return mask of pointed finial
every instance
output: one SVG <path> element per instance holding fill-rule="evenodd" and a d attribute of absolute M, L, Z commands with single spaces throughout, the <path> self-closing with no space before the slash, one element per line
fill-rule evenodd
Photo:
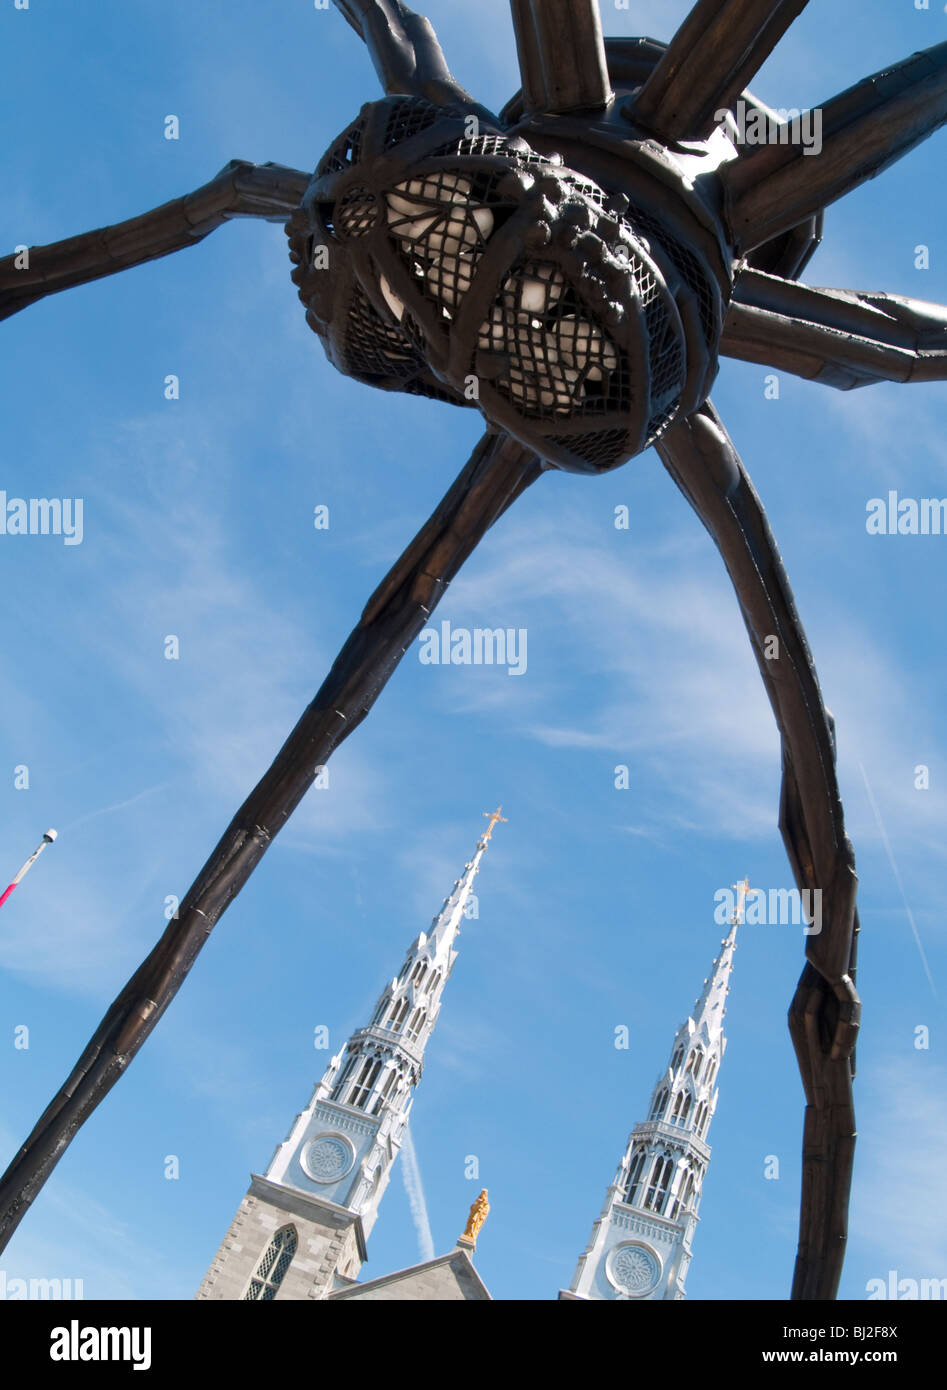
<path fill-rule="evenodd" d="M 483 1189 L 471 1207 L 465 1230 L 460 1238 L 460 1242 L 475 1247 L 478 1235 L 490 1211 L 487 1189 Z"/>
<path fill-rule="evenodd" d="M 733 890 L 737 892 L 738 896 L 737 906 L 732 916 L 730 926 L 735 927 L 743 923 L 745 914 L 745 908 L 746 898 L 750 888 L 747 876 L 742 882 L 731 886 Z"/>
<path fill-rule="evenodd" d="M 495 826 L 497 822 L 507 823 L 508 818 L 503 817 L 501 813 L 502 808 L 498 807 L 493 813 L 482 813 L 490 822 L 488 828 L 483 837 L 484 842 L 489 841 L 492 835 Z"/>

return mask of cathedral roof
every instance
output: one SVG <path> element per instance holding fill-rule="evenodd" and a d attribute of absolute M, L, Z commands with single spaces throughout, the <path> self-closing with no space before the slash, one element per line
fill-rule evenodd
<path fill-rule="evenodd" d="M 331 1300 L 418 1301 L 492 1301 L 491 1296 L 476 1270 L 468 1252 L 461 1247 L 457 1247 L 448 1254 L 376 1279 L 338 1290 L 329 1296 Z"/>

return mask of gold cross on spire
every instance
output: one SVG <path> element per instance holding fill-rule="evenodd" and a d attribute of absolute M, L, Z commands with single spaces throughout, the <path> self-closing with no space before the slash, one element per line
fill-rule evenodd
<path fill-rule="evenodd" d="M 732 886 L 734 890 L 738 893 L 738 899 L 735 911 L 731 920 L 731 926 L 742 924 L 744 920 L 746 898 L 750 888 L 747 876 L 742 882 Z"/>
<path fill-rule="evenodd" d="M 491 813 L 483 813 L 484 816 L 488 818 L 490 823 L 483 837 L 485 842 L 490 840 L 495 826 L 497 822 L 507 823 L 508 818 L 503 817 L 501 813 L 502 808 L 498 806 L 497 810 Z"/>

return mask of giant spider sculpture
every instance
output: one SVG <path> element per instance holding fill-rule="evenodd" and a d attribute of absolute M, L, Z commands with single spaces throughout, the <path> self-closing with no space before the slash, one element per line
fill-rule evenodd
<path fill-rule="evenodd" d="M 899 297 L 803 287 L 795 281 L 820 240 L 822 209 L 902 155 L 947 120 L 947 43 L 918 54 L 845 91 L 822 106 L 823 149 L 811 158 L 744 89 L 808 0 L 699 0 L 667 47 L 650 39 L 603 40 L 597 0 L 510 0 L 524 89 L 496 116 L 475 102 L 451 76 L 431 26 L 399 0 L 335 0 L 368 48 L 387 97 L 364 106 L 311 175 L 277 165 L 234 162 L 198 191 L 130 221 L 0 261 L 0 316 L 10 316 L 39 298 L 192 245 L 232 216 L 285 221 L 299 295 L 333 365 L 367 384 L 481 409 L 486 435 L 437 509 L 377 589 L 317 695 L 213 852 L 158 944 L 114 1002 L 70 1075 L 0 1182 L 1 1249 L 79 1127 L 114 1084 L 168 1006 L 213 927 L 339 743 L 360 723 L 464 560 L 494 521 L 548 467 L 600 474 L 652 445 L 715 541 L 730 574 L 782 738 L 781 830 L 799 890 L 821 890 L 823 931 L 807 937 L 806 964 L 789 1012 L 806 1098 L 800 1234 L 792 1297 L 834 1298 L 844 1255 L 854 1140 L 852 1076 L 860 1004 L 855 990 L 856 878 L 836 780 L 834 735 L 789 586 L 759 498 L 708 397 L 721 353 L 847 389 L 881 380 L 930 381 L 947 377 L 947 310 Z M 774 130 L 771 142 L 741 145 L 729 112 L 740 99 Z"/>

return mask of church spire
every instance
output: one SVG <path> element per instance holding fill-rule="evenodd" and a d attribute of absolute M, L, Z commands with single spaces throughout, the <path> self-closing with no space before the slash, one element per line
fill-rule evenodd
<path fill-rule="evenodd" d="M 737 928 L 743 920 L 749 884 L 746 879 L 734 888 L 738 899 L 727 935 L 692 1014 L 680 1027 L 673 1042 L 669 1064 L 654 1086 L 647 1120 L 635 1125 L 585 1253 L 581 1256 L 570 1289 L 559 1294 L 564 1299 L 682 1299 L 702 1186 L 711 1151 L 705 1139 L 719 1097 L 715 1082 L 726 1044 L 723 1021 L 736 943 Z"/>
<path fill-rule="evenodd" d="M 714 962 L 711 974 L 704 982 L 704 988 L 695 1005 L 693 1019 L 698 1027 L 705 1023 L 709 1035 L 722 1032 L 722 1026 L 736 946 L 736 934 L 745 917 L 746 897 L 750 890 L 748 879 L 731 887 L 736 894 L 736 906 L 729 923 L 730 933 L 721 943 L 721 952 Z"/>
<path fill-rule="evenodd" d="M 440 1012 L 442 994 L 457 955 L 455 942 L 470 904 L 475 879 L 497 822 L 503 819 L 499 810 L 486 814 L 490 823 L 427 933 L 422 931 L 409 948 L 399 974 L 382 991 L 369 1024 L 353 1032 L 342 1054 L 333 1057 L 306 1110 L 300 1114 L 287 1140 L 279 1147 L 266 1173 L 268 1180 L 310 1188 L 316 1183 L 322 1197 L 358 1213 L 366 1239 L 377 1217 L 378 1207 L 403 1139 L 416 1086 L 421 1078 L 425 1051 Z"/>
<path fill-rule="evenodd" d="M 440 912 L 433 920 L 431 934 L 426 939 L 422 932 L 410 950 L 415 951 L 428 942 L 434 943 L 431 954 L 447 962 L 448 974 L 456 954 L 453 945 L 472 894 L 473 883 L 497 822 L 506 822 L 499 808 L 491 813 L 483 813 L 490 823 L 479 841 L 473 859 L 465 865 L 464 873 L 454 884 L 451 894 L 445 899 Z"/>
<path fill-rule="evenodd" d="M 428 933 L 421 932 L 409 949 L 400 973 L 383 990 L 369 1023 L 352 1034 L 343 1052 L 332 1058 L 307 1107 L 297 1117 L 286 1140 L 277 1149 L 265 1175 L 253 1175 L 249 1191 L 199 1291 L 198 1298 L 259 1300 L 277 1297 L 322 1299 L 354 1282 L 366 1255 L 365 1244 L 403 1140 L 414 1093 L 422 1073 L 424 1054 L 440 1010 L 443 991 L 457 955 L 455 944 L 463 917 L 470 914 L 474 880 L 497 823 L 504 819 L 499 810 L 485 814 L 489 823 Z"/>

